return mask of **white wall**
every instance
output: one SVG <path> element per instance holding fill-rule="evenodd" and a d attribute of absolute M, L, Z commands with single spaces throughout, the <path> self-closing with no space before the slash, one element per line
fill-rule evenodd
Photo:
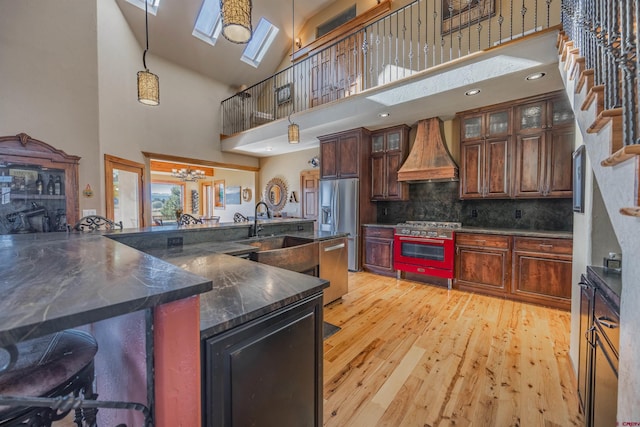
<path fill-rule="evenodd" d="M 300 151 L 289 154 L 265 158 L 260 159 L 260 171 L 258 183 L 260 194 L 256 197 L 255 202 L 259 201 L 263 195 L 266 185 L 271 178 L 278 177 L 284 179 L 288 186 L 288 190 L 287 201 L 292 191 L 296 192 L 300 201 L 300 171 L 313 168 L 308 162 L 315 156 L 319 156 L 319 148 L 312 149 Z M 300 216 L 300 203 L 292 203 L 288 202 L 282 210 L 290 216 Z"/>
<path fill-rule="evenodd" d="M 214 181 L 221 180 L 225 180 L 225 187 L 236 186 L 241 187 L 241 193 L 240 204 L 229 204 L 227 200 L 224 208 L 214 208 L 214 215 L 220 216 L 220 222 L 233 222 L 234 213 L 240 213 L 246 217 L 250 217 L 254 215 L 254 208 L 257 201 L 256 196 L 256 173 L 245 171 L 216 168 L 215 171 Z M 251 192 L 251 200 L 247 201 L 242 200 L 242 189 L 248 188 Z"/>

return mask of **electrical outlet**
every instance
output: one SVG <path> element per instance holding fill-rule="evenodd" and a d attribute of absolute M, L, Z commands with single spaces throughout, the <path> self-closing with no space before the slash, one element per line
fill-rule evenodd
<path fill-rule="evenodd" d="M 515 212 L 515 217 L 516 219 L 520 219 L 522 216 L 522 211 L 520 209 L 516 209 Z"/>
<path fill-rule="evenodd" d="M 183 245 L 183 237 L 171 237 L 167 238 L 167 246 L 168 248 L 175 247 L 182 247 Z"/>
<path fill-rule="evenodd" d="M 388 215 L 388 208 L 383 208 L 383 215 L 386 215 L 384 216 Z"/>
<path fill-rule="evenodd" d="M 478 217 L 478 213 L 477 209 L 472 209 L 471 212 L 471 216 L 472 218 L 476 218 Z"/>
<path fill-rule="evenodd" d="M 304 231 L 304 226 L 300 225 L 298 225 L 297 228 L 298 231 Z"/>

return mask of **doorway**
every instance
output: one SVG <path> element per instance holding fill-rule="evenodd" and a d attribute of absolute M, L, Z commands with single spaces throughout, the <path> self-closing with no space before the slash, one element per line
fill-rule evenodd
<path fill-rule="evenodd" d="M 307 219 L 315 219 L 314 228 L 317 228 L 318 221 L 319 185 L 319 169 L 310 170 L 302 171 L 300 175 L 301 189 L 302 194 L 301 203 L 301 217 Z"/>
<path fill-rule="evenodd" d="M 144 165 L 133 161 L 105 154 L 104 159 L 105 181 L 105 193 L 107 213 L 107 217 L 115 222 L 122 221 L 124 228 L 141 228 L 145 226 L 144 219 Z"/>

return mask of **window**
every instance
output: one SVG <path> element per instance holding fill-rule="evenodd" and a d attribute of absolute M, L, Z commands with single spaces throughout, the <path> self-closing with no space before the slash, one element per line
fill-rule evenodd
<path fill-rule="evenodd" d="M 152 14 L 152 15 L 156 15 L 159 6 L 160 0 L 147 0 L 148 4 L 148 12 Z M 134 5 L 144 11 L 145 7 L 144 0 L 127 0 L 130 4 Z"/>
<path fill-rule="evenodd" d="M 338 27 L 352 19 L 356 17 L 356 5 L 354 4 L 343 12 L 327 21 L 316 28 L 316 39 L 328 33 L 334 29 Z"/>
<path fill-rule="evenodd" d="M 279 30 L 279 29 L 262 17 L 255 29 L 251 39 L 244 50 L 241 60 L 257 68 L 262 60 L 266 52 L 272 43 Z"/>
<path fill-rule="evenodd" d="M 220 10 L 220 4 L 219 0 L 204 0 L 200 9 L 192 35 L 214 46 L 221 32 L 222 26 L 222 22 Z"/>
<path fill-rule="evenodd" d="M 151 208 L 154 221 L 157 219 L 164 223 L 171 222 L 175 222 L 177 217 L 177 210 L 184 210 L 184 201 L 185 187 L 184 183 L 151 182 Z"/>

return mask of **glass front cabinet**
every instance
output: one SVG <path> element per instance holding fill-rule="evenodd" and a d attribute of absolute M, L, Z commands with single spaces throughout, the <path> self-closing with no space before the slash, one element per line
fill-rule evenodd
<path fill-rule="evenodd" d="M 78 196 L 78 165 L 80 157 L 69 155 L 41 141 L 36 140 L 23 133 L 15 136 L 0 137 L 0 234 L 66 231 L 68 223 L 72 225 L 78 220 L 79 203 Z"/>

